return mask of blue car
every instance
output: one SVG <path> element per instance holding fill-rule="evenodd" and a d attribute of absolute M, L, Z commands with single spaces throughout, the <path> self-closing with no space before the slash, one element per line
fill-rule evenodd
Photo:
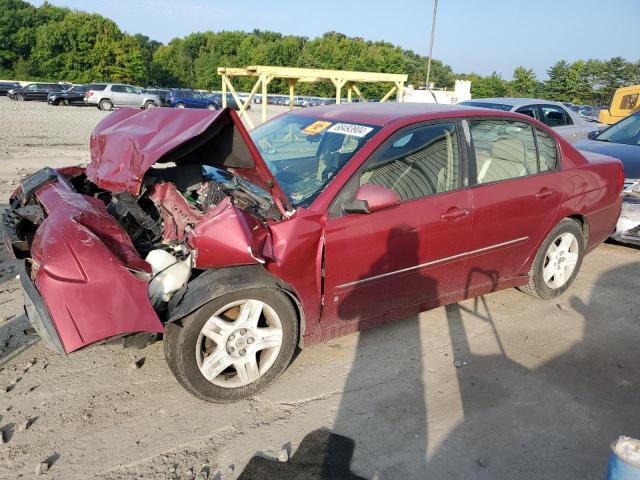
<path fill-rule="evenodd" d="M 212 110 L 216 110 L 220 108 L 220 104 L 213 96 L 192 90 L 184 89 L 171 89 L 166 98 L 166 102 L 169 107 L 182 108 L 206 108 Z"/>

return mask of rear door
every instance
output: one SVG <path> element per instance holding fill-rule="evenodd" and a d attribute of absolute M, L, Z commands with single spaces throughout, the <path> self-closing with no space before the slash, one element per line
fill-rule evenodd
<path fill-rule="evenodd" d="M 404 308 L 440 304 L 447 296 L 456 294 L 462 288 L 464 256 L 471 239 L 471 193 L 466 183 L 460 146 L 462 137 L 457 122 L 451 121 L 419 125 L 405 129 L 393 136 L 378 149 L 352 178 L 334 202 L 326 230 L 325 257 L 325 300 L 322 321 L 328 324 L 382 317 L 391 311 Z M 342 204 L 353 199 L 359 187 L 366 184 L 375 184 L 394 191 L 402 198 L 401 204 L 368 214 L 343 213 Z"/>
<path fill-rule="evenodd" d="M 551 135 L 526 122 L 503 119 L 480 119 L 470 119 L 468 123 L 472 141 L 471 147 L 470 178 L 473 201 L 473 230 L 470 249 L 473 254 L 468 257 L 465 267 L 467 293 L 473 295 L 473 288 L 494 284 L 500 279 L 505 279 L 524 274 L 522 267 L 535 249 L 541 238 L 551 227 L 561 200 L 561 189 L 559 172 L 559 151 L 555 141 Z"/>
<path fill-rule="evenodd" d="M 127 105 L 128 100 L 126 88 L 124 85 L 116 84 L 112 84 L 110 90 L 111 94 L 111 98 L 115 105 L 120 106 Z"/>

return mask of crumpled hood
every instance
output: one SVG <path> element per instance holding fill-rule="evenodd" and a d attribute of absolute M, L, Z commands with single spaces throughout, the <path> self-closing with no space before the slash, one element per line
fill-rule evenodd
<path fill-rule="evenodd" d="M 285 195 L 265 163 L 237 114 L 229 108 L 217 111 L 184 109 L 158 108 L 147 110 L 120 108 L 99 122 L 92 133 L 90 141 L 91 161 L 86 170 L 87 177 L 98 186 L 115 193 L 127 191 L 135 195 L 139 194 L 145 172 L 157 162 L 174 162 L 178 165 L 193 163 L 213 166 L 227 170 L 242 177 L 271 194 L 281 210 L 290 206 Z"/>

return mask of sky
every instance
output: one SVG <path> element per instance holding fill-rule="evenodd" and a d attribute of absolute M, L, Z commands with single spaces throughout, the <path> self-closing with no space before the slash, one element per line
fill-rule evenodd
<path fill-rule="evenodd" d="M 634 61 L 640 59 L 640 0 L 439 0 L 433 56 L 450 65 L 457 74 L 474 72 L 485 75 L 495 71 L 510 80 L 514 69 L 521 65 L 532 68 L 540 79 L 544 79 L 548 68 L 558 60 L 574 61 L 578 59 L 622 57 Z M 49 0 L 52 4 L 98 13 L 110 18 L 128 33 L 141 33 L 164 43 L 196 31 L 245 30 L 262 29 L 314 38 L 330 30 L 370 40 L 385 40 L 426 56 L 428 49 L 434 0 L 367 1 L 324 0 L 320 1 L 298 0 L 241 0 L 237 1 L 199 0 Z M 32 4 L 41 5 L 44 0 L 33 0 Z"/>

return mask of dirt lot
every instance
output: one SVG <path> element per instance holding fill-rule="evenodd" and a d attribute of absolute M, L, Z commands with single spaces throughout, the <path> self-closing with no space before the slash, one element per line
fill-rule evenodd
<path fill-rule="evenodd" d="M 225 406 L 204 403 L 187 394 L 172 377 L 164 361 L 161 343 L 142 350 L 124 350 L 118 346 L 99 346 L 62 358 L 21 332 L 28 327 L 14 264 L 2 252 L 0 272 L 0 421 L 4 443 L 0 447 L 0 478 L 33 477 L 38 463 L 48 458 L 52 466 L 43 478 L 73 479 L 192 478 L 204 469 L 213 478 L 236 478 L 254 454 L 277 458 L 283 448 L 295 453 L 303 438 L 316 429 L 326 428 L 355 440 L 351 470 L 365 478 L 530 479 L 603 479 L 610 442 L 620 434 L 640 437 L 640 364 L 637 353 L 640 342 L 639 251 L 622 246 L 604 244 L 586 259 L 576 283 L 558 300 L 544 303 L 512 289 L 433 311 L 391 325 L 304 350 L 272 389 L 251 400 Z M 5 205 L 18 177 L 46 165 L 60 166 L 88 160 L 87 138 L 94 124 L 106 114 L 92 108 L 52 107 L 42 104 L 13 102 L 0 97 L 0 203 Z M 325 455 L 332 445 L 313 444 L 317 455 Z"/>

